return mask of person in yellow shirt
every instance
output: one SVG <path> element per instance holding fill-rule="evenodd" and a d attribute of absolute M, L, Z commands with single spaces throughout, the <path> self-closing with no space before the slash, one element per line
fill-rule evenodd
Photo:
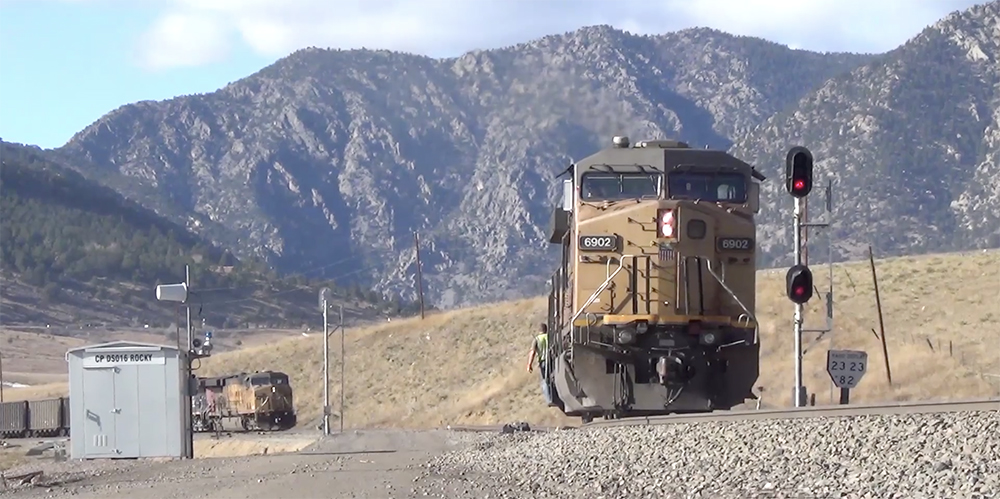
<path fill-rule="evenodd" d="M 535 337 L 529 355 L 527 366 L 527 372 L 532 373 L 536 360 L 538 364 L 541 387 L 545 399 L 548 404 L 552 404 L 552 398 L 550 392 L 550 386 L 548 380 L 548 367 L 549 365 L 547 324 L 540 324 L 539 332 Z"/>

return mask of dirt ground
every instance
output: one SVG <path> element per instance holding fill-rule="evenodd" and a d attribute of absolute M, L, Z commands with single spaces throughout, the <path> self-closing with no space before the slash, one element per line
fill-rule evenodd
<path fill-rule="evenodd" d="M 9 483 L 0 496 L 28 499 L 68 498 L 85 499 L 121 496 L 133 499 L 227 499 L 390 498 L 425 497 L 414 485 L 422 471 L 421 465 L 434 455 L 457 447 L 482 436 L 476 433 L 441 430 L 349 430 L 325 439 L 313 432 L 266 435 L 235 435 L 228 440 L 235 446 L 256 441 L 258 445 L 279 449 L 288 443 L 311 439 L 316 440 L 298 451 L 243 457 L 215 457 L 190 460 L 160 460 L 56 461 L 51 458 L 32 458 L 3 473 Z M 42 472 L 31 484 L 19 485 L 14 477 L 36 471 Z M 463 491 L 439 491 L 447 497 L 458 497 Z M 211 439 L 200 435 L 198 444 Z"/>

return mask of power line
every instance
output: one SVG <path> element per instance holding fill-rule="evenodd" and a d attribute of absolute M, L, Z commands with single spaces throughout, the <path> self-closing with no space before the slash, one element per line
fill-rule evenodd
<path fill-rule="evenodd" d="M 310 288 L 307 286 L 296 286 L 295 288 L 277 292 L 266 294 L 259 296 L 220 301 L 203 301 L 202 303 L 206 305 L 215 305 L 228 304 L 274 297 L 301 291 Z M 379 267 L 382 264 L 373 264 L 339 275 L 329 278 L 325 280 L 333 281 Z"/>
<path fill-rule="evenodd" d="M 351 256 L 326 264 L 298 272 L 293 272 L 293 274 L 300 274 L 304 276 L 311 273 L 344 263 L 349 261 L 355 259 L 355 256 Z M 233 291 L 253 287 L 250 284 L 245 286 L 236 286 L 212 288 L 206 288 L 200 289 L 201 292 L 224 291 Z M 382 254 L 392 251 L 388 249 L 384 249 L 382 250 L 376 250 L 376 255 L 380 256 Z M 344 277 L 342 276 L 337 276 L 336 278 Z"/>
<path fill-rule="evenodd" d="M 220 305 L 229 304 L 275 297 L 301 291 L 305 288 L 297 286 L 291 289 L 262 295 L 230 300 L 216 301 L 201 301 L 201 305 Z M 339 279 L 377 268 L 381 266 L 382 262 L 367 265 L 357 269 L 331 277 L 326 277 L 322 279 L 334 282 Z M 297 273 L 304 276 L 310 273 L 352 260 L 355 257 L 348 257 L 337 261 L 310 269 Z M 373 251 L 375 256 L 380 256 L 398 250 L 386 249 Z M 248 285 L 249 286 L 234 287 L 230 290 L 248 289 L 256 287 Z M 415 240 L 414 248 L 417 248 Z"/>

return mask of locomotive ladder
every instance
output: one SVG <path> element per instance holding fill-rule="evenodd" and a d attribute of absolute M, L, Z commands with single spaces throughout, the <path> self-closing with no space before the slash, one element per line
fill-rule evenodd
<path fill-rule="evenodd" d="M 571 327 L 574 327 L 576 321 L 586 308 L 592 304 L 597 299 L 601 293 L 605 291 L 610 284 L 617 275 L 624 267 L 624 262 L 626 258 L 632 258 L 637 255 L 621 255 L 618 259 L 618 266 L 613 272 L 609 272 L 606 279 L 593 293 L 572 317 L 570 323 Z M 607 263 L 607 268 L 610 269 L 610 259 Z"/>
<path fill-rule="evenodd" d="M 742 319 L 744 315 L 754 322 L 754 344 L 758 343 L 759 327 L 755 316 L 724 281 L 712 268 L 712 260 L 709 258 L 705 258 L 706 266 L 708 271 L 716 280 L 721 286 L 735 301 L 744 312 L 741 316 Z"/>

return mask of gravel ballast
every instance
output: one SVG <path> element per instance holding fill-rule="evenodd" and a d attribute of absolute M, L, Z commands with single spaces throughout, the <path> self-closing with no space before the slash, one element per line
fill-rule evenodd
<path fill-rule="evenodd" d="M 772 420 L 575 429 L 540 433 L 495 434 L 467 448 L 435 457 L 419 480 L 418 495 L 436 496 L 445 491 L 465 491 L 464 497 L 632 498 L 749 498 L 753 497 L 822 498 L 1000 498 L 1000 411 Z"/>

